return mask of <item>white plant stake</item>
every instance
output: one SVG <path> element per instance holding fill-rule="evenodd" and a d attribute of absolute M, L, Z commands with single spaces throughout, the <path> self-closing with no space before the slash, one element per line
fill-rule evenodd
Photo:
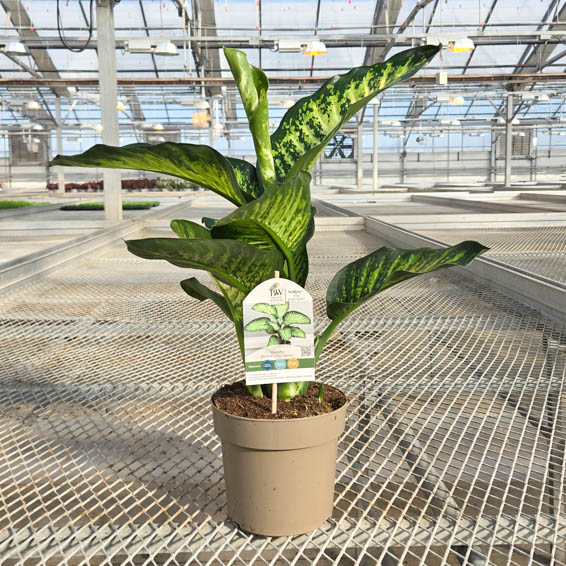
<path fill-rule="evenodd" d="M 314 335 L 312 297 L 300 286 L 291 280 L 279 278 L 279 271 L 274 271 L 274 278 L 264 281 L 253 289 L 243 301 L 243 314 L 246 386 L 271 384 L 272 414 L 277 413 L 277 383 L 314 381 Z"/>

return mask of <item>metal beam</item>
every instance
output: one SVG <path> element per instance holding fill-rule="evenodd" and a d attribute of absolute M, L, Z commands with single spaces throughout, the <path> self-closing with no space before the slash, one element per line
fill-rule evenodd
<path fill-rule="evenodd" d="M 25 6 L 23 6 L 20 0 L 0 0 L 0 4 L 3 8 L 10 20 L 13 26 L 18 29 L 18 33 L 22 39 L 40 39 L 41 37 L 35 30 L 33 23 Z M 29 53 L 38 68 L 43 69 L 42 75 L 46 78 L 60 78 L 58 71 L 46 50 L 29 47 Z M 58 96 L 70 96 L 66 87 L 57 85 L 52 87 L 53 92 Z"/>
<path fill-rule="evenodd" d="M 553 52 L 556 46 L 554 42 L 551 43 L 548 42 L 527 47 L 521 56 L 514 71 L 516 74 L 522 72 L 527 66 L 543 64 Z M 552 0 L 542 20 L 546 22 L 552 13 L 556 8 L 558 4 L 558 0 Z M 566 1 L 558 13 L 557 11 L 553 21 L 560 22 L 566 17 Z M 557 23 L 548 25 L 548 31 L 564 31 L 566 27 L 564 24 Z M 540 30 L 545 26 L 539 25 L 537 29 Z"/>
<path fill-rule="evenodd" d="M 372 25 L 372 33 L 379 33 L 380 28 L 386 28 L 386 32 L 389 33 L 390 26 L 396 23 L 402 4 L 402 0 L 377 0 Z M 383 61 L 388 50 L 386 52 L 386 46 L 381 47 L 367 47 L 364 59 L 364 65 L 369 65 L 373 63 Z"/>

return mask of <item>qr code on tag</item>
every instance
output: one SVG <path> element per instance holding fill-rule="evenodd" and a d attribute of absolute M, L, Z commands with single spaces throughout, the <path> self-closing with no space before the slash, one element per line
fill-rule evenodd
<path fill-rule="evenodd" d="M 301 357 L 303 358 L 307 358 L 312 357 L 312 347 L 310 346 L 301 346 Z"/>

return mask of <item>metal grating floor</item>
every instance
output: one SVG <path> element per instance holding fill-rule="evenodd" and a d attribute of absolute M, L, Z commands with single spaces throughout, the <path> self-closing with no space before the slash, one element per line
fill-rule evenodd
<path fill-rule="evenodd" d="M 477 229 L 455 230 L 422 230 L 424 234 L 453 245 L 463 239 L 475 239 L 490 247 L 490 251 L 485 255 L 507 264 L 561 283 L 566 283 L 566 228 L 562 226 L 546 226 L 540 227 L 506 228 L 497 227 Z"/>
<path fill-rule="evenodd" d="M 188 273 L 163 262 L 149 262 L 127 255 L 121 243 L 0 297 L 0 563 L 4 566 L 36 564 L 306 564 L 421 564 L 566 565 L 566 421 L 565 412 L 566 332 L 515 301 L 450 271 L 443 271 L 391 289 L 357 311 L 330 343 L 317 374 L 350 394 L 352 405 L 339 453 L 334 516 L 319 531 L 288 539 L 249 536 L 226 519 L 219 443 L 212 428 L 208 399 L 216 387 L 241 375 L 236 339 L 214 305 L 191 300 L 177 284 Z M 337 268 L 383 244 L 364 232 L 318 233 L 311 244 L 312 269 L 309 286 L 322 327 L 325 288 Z"/>

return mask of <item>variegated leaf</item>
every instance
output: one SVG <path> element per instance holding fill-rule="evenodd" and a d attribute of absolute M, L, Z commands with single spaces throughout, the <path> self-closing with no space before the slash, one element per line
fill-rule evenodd
<path fill-rule="evenodd" d="M 310 186 L 310 174 L 301 171 L 297 176 L 290 179 L 284 183 L 270 186 L 261 197 L 250 203 L 239 208 L 215 224 L 212 229 L 213 238 L 235 239 L 266 250 L 277 248 L 281 250 L 287 262 L 287 276 L 301 285 L 304 285 L 303 272 L 299 272 L 297 259 L 302 259 L 303 252 L 311 221 Z"/>
<path fill-rule="evenodd" d="M 214 225 L 218 222 L 218 219 L 216 219 L 208 217 L 202 217 L 201 221 L 207 229 L 211 230 Z"/>
<path fill-rule="evenodd" d="M 180 285 L 185 292 L 197 300 L 202 301 L 209 299 L 216 303 L 226 315 L 229 319 L 233 321 L 233 317 L 225 297 L 218 293 L 210 289 L 206 286 L 200 283 L 195 277 L 181 281 Z"/>
<path fill-rule="evenodd" d="M 240 94 L 248 120 L 257 156 L 257 166 L 265 185 L 275 182 L 275 172 L 270 139 L 267 92 L 269 87 L 268 79 L 262 71 L 249 63 L 245 53 L 238 50 L 224 47 L 224 52 Z"/>
<path fill-rule="evenodd" d="M 134 144 L 118 147 L 101 144 L 96 145 L 81 154 L 70 156 L 58 155 L 50 162 L 50 166 L 63 166 L 132 169 L 162 173 L 186 179 L 213 191 L 239 206 L 244 204 L 250 200 L 238 185 L 236 175 L 229 160 L 211 147 L 205 145 L 183 144 L 167 142 L 159 144 Z"/>
<path fill-rule="evenodd" d="M 289 311 L 284 315 L 283 320 L 285 324 L 307 324 L 311 322 L 310 318 L 304 314 L 297 311 Z"/>
<path fill-rule="evenodd" d="M 347 265 L 336 274 L 329 285 L 327 293 L 327 316 L 332 319 L 341 319 L 376 294 L 396 284 L 421 274 L 452 266 L 464 266 L 471 262 L 474 258 L 489 249 L 475 241 L 466 241 L 456 245 L 442 249 L 423 248 L 417 249 L 404 249 L 392 247 L 383 247 L 370 254 Z"/>
<path fill-rule="evenodd" d="M 251 332 L 255 332 L 269 330 L 271 329 L 270 323 L 270 319 L 266 317 L 260 317 L 249 322 L 244 326 L 244 330 Z"/>
<path fill-rule="evenodd" d="M 173 219 L 170 224 L 171 228 L 180 238 L 191 239 L 207 239 L 211 238 L 210 231 L 204 227 L 194 222 L 182 219 Z"/>
<path fill-rule="evenodd" d="M 271 136 L 271 143 L 277 179 L 281 181 L 293 175 L 299 170 L 310 171 L 325 147 L 346 121 L 381 91 L 412 76 L 435 56 L 440 48 L 436 46 L 424 46 L 399 52 L 385 62 L 369 66 L 357 67 L 345 74 L 336 76 L 327 81 L 314 94 L 299 101 L 286 112 L 277 129 Z"/>
<path fill-rule="evenodd" d="M 287 300 L 284 304 L 280 305 L 275 305 L 276 313 L 276 315 L 280 318 L 281 318 L 287 313 L 289 308 L 289 304 Z"/>
<path fill-rule="evenodd" d="M 292 335 L 293 337 L 304 338 L 306 337 L 306 333 L 301 328 L 297 327 L 291 327 Z"/>
<path fill-rule="evenodd" d="M 278 250 L 264 251 L 240 241 L 232 240 L 219 240 L 209 239 L 199 240 L 172 238 L 149 238 L 137 240 L 126 241 L 129 252 L 146 259 L 160 259 L 165 260 L 179 267 L 201 269 L 209 272 L 222 282 L 246 294 L 259 284 L 272 276 L 274 270 L 283 270 L 284 258 Z"/>
<path fill-rule="evenodd" d="M 290 340 L 292 336 L 292 332 L 291 328 L 288 327 L 281 329 L 280 334 L 281 338 L 285 341 L 289 341 Z"/>
<path fill-rule="evenodd" d="M 257 303 L 252 306 L 252 310 L 253 310 L 274 316 L 276 315 L 276 311 L 275 307 L 266 303 Z"/>
<path fill-rule="evenodd" d="M 271 347 L 272 346 L 281 344 L 281 341 L 279 337 L 277 336 L 271 336 L 268 341 L 267 347 Z"/>
<path fill-rule="evenodd" d="M 261 196 L 264 192 L 264 188 L 260 177 L 257 173 L 256 167 L 250 163 L 244 160 L 232 157 L 226 157 L 232 166 L 238 183 L 241 189 L 245 194 L 247 201 L 250 202 Z"/>

